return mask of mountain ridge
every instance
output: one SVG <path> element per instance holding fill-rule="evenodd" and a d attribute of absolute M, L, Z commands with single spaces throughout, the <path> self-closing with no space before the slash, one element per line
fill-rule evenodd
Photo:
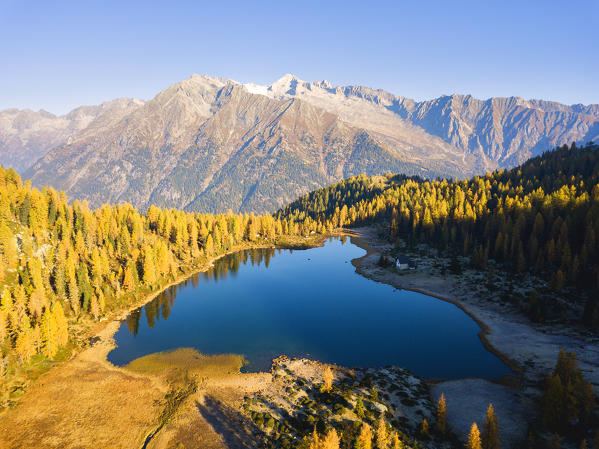
<path fill-rule="evenodd" d="M 133 109 L 144 101 L 133 98 L 118 98 L 113 100 L 104 102 L 98 105 L 80 106 L 63 115 L 55 115 L 43 109 L 36 111 L 29 109 L 21 109 L 11 108 L 0 111 L 0 165 L 11 166 L 21 173 L 52 148 L 65 142 L 74 135 L 90 126 L 96 120 L 104 116 L 105 121 L 110 114 L 118 115 Z"/>
<path fill-rule="evenodd" d="M 36 185 L 52 185 L 66 190 L 71 196 L 86 199 L 94 206 L 106 201 L 119 202 L 126 201 L 143 208 L 151 204 L 192 210 L 213 211 L 231 209 L 244 211 L 269 211 L 309 190 L 357 172 L 387 171 L 398 169 L 425 176 L 463 175 L 462 159 L 458 152 L 425 164 L 413 160 L 391 146 L 382 147 L 376 135 L 345 123 L 335 115 L 301 99 L 276 99 L 250 93 L 236 82 L 206 77 L 194 76 L 162 91 L 154 98 L 99 132 L 94 129 L 83 130 L 69 142 L 53 149 L 26 172 Z"/>
<path fill-rule="evenodd" d="M 56 143 L 40 150 L 43 156 L 23 172 L 36 186 L 51 185 L 96 206 L 106 202 L 129 202 L 142 209 L 151 204 L 208 212 L 221 212 L 227 210 L 269 212 L 313 189 L 361 172 L 371 175 L 395 172 L 426 177 L 464 178 L 498 168 L 510 168 L 550 147 L 569 142 L 595 140 L 599 135 L 599 105 L 564 105 L 554 102 L 509 97 L 480 100 L 468 95 L 449 95 L 421 102 L 364 86 L 332 86 L 327 80 L 308 82 L 288 74 L 267 86 L 201 75 L 194 75 L 163 90 L 149 101 L 126 100 L 89 118 L 96 110 L 78 111 L 89 123 L 55 138 Z M 0 126 L 0 154 L 4 154 L 2 122 Z"/>

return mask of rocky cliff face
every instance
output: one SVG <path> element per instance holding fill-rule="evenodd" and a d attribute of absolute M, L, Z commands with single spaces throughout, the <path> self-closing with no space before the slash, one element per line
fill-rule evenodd
<path fill-rule="evenodd" d="M 539 100 L 525 100 L 519 97 L 499 98 L 480 100 L 468 95 L 443 96 L 429 101 L 417 102 L 408 98 L 395 96 L 387 92 L 358 86 L 332 87 L 327 81 L 306 82 L 289 75 L 268 86 L 246 85 L 249 90 L 276 98 L 300 98 L 335 113 L 348 122 L 381 132 L 386 135 L 419 136 L 421 142 L 438 137 L 445 143 L 475 156 L 485 168 L 512 167 L 551 148 L 565 143 L 595 141 L 599 136 L 599 105 L 567 105 Z"/>
<path fill-rule="evenodd" d="M 465 177 L 499 167 L 510 167 L 554 146 L 573 141 L 596 140 L 599 135 L 599 106 L 567 105 L 536 100 L 528 101 L 515 97 L 478 100 L 469 96 L 453 95 L 419 103 L 384 91 L 357 86 L 333 87 L 327 81 L 309 82 L 287 75 L 270 85 L 241 84 L 228 80 L 195 75 L 171 86 L 146 103 L 133 100 L 119 100 L 97 107 L 81 108 L 61 118 L 42 112 L 8 110 L 0 113 L 0 153 L 6 161 L 17 161 L 17 145 L 7 146 L 4 129 L 11 128 L 11 142 L 17 139 L 32 154 L 46 153 L 24 173 L 38 186 L 49 185 L 66 190 L 71 197 L 86 199 L 94 206 L 107 202 L 129 202 L 142 209 L 150 204 L 198 211 L 271 211 L 300 195 L 348 176 L 361 173 L 376 174 L 395 172 L 425 176 Z M 18 120 L 18 115 L 32 118 Z"/>

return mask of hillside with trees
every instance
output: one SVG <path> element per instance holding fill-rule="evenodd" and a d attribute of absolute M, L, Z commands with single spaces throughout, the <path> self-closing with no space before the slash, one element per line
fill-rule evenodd
<path fill-rule="evenodd" d="M 227 214 L 219 215 L 197 214 L 151 207 L 142 215 L 130 205 L 104 206 L 94 210 L 77 200 L 69 204 L 64 193 L 48 188 L 37 190 L 11 170 L 0 169 L 0 378 L 7 379 L 32 362 L 55 359 L 81 329 L 83 324 L 100 320 L 112 312 L 126 308 L 147 294 L 179 279 L 219 255 L 239 247 L 263 244 L 275 244 L 280 237 L 286 235 L 309 234 L 315 225 L 309 221 L 299 224 L 289 220 L 278 220 L 269 215 L 260 216 Z"/>
<path fill-rule="evenodd" d="M 395 242 L 400 239 L 410 246 L 426 243 L 436 247 L 441 254 L 468 256 L 473 267 L 486 270 L 491 259 L 501 268 L 518 276 L 535 275 L 548 281 L 553 289 L 585 309 L 580 318 L 587 326 L 597 329 L 599 325 L 599 241 L 599 146 L 591 143 L 583 147 L 563 146 L 532 159 L 512 170 L 500 170 L 464 181 L 440 180 L 433 181 L 398 175 L 353 177 L 326 188 L 320 189 L 302 197 L 276 213 L 277 219 L 316 222 L 319 228 L 351 227 L 376 223 L 384 225 L 389 239 Z M 532 319 L 543 320 L 548 299 L 530 291 L 528 308 Z"/>

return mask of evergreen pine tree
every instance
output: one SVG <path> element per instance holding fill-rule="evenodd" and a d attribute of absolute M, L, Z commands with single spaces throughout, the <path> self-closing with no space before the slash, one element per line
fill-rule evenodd
<path fill-rule="evenodd" d="M 354 408 L 354 412 L 358 418 L 364 418 L 366 410 L 361 397 L 358 397 L 356 404 Z"/>
<path fill-rule="evenodd" d="M 484 425 L 483 424 L 482 441 L 483 449 L 500 449 L 499 431 L 499 427 L 497 418 L 492 404 L 489 404 L 486 413 L 486 419 Z"/>

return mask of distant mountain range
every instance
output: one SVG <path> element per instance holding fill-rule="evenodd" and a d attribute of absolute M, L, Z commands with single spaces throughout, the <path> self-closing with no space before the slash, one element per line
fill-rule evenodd
<path fill-rule="evenodd" d="M 539 100 L 525 100 L 516 97 L 481 100 L 462 95 L 443 96 L 430 101 L 418 102 L 382 91 L 358 86 L 333 87 L 327 81 L 307 82 L 288 74 L 270 85 L 241 84 L 230 80 L 195 75 L 171 86 L 146 103 L 135 99 L 118 99 L 98 106 L 82 107 L 60 117 L 44 112 L 10 110 L 0 111 L 0 164 L 14 167 L 37 186 L 51 185 L 95 206 L 105 202 L 129 202 L 140 208 L 153 204 L 202 212 L 237 211 L 269 212 L 311 190 L 355 174 L 405 173 L 431 177 L 465 177 L 499 167 L 512 167 L 550 148 L 565 143 L 595 140 L 599 137 L 599 105 L 567 105 Z"/>

